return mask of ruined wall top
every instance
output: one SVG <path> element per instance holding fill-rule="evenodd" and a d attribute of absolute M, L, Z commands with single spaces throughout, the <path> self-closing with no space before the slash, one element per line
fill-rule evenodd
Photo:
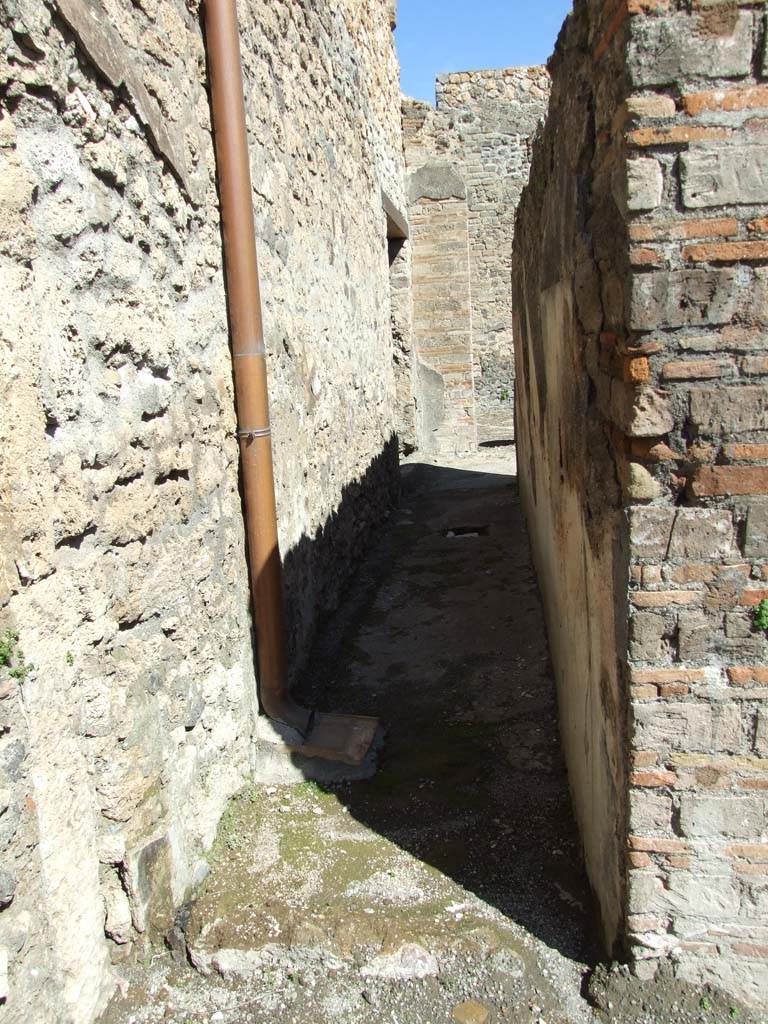
<path fill-rule="evenodd" d="M 439 110 L 458 109 L 476 109 L 483 106 L 496 103 L 528 105 L 547 101 L 549 93 L 549 75 L 544 65 L 527 66 L 446 73 L 438 75 L 436 81 L 436 105 Z"/>

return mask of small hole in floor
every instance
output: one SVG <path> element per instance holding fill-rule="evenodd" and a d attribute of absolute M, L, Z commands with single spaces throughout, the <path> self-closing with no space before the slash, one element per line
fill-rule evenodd
<path fill-rule="evenodd" d="M 448 538 L 463 537 L 471 537 L 484 536 L 488 534 L 488 525 L 482 526 L 463 526 L 453 527 L 442 531 L 443 536 Z"/>
<path fill-rule="evenodd" d="M 491 440 L 479 442 L 479 447 L 488 448 L 492 448 L 514 446 L 514 439 L 498 439 L 496 440 Z"/>

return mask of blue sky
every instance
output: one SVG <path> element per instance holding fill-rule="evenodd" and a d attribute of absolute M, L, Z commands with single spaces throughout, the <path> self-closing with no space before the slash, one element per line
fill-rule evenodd
<path fill-rule="evenodd" d="M 422 0 L 399 0 L 396 38 L 402 73 L 402 90 L 406 95 L 434 103 L 434 78 L 440 72 L 543 63 L 551 53 L 562 22 L 571 8 L 571 0 L 537 0 L 529 7 L 529 0 Z"/>

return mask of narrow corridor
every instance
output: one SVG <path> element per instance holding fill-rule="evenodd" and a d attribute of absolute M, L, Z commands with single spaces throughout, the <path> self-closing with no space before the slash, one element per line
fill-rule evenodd
<path fill-rule="evenodd" d="M 544 1021 L 548 1024 L 592 1019 L 592 1011 L 580 996 L 581 973 L 595 958 L 589 905 L 558 745 L 554 685 L 548 669 L 546 637 L 508 450 L 441 465 L 405 464 L 401 505 L 358 575 L 343 606 L 323 630 L 306 675 L 304 700 L 325 708 L 379 716 L 386 732 L 374 778 L 354 782 L 256 786 L 235 801 L 221 826 L 209 876 L 183 919 L 190 957 L 208 977 L 161 956 L 142 975 L 143 995 L 132 986 L 126 999 L 112 1006 L 110 1021 L 336 1022 Z"/>

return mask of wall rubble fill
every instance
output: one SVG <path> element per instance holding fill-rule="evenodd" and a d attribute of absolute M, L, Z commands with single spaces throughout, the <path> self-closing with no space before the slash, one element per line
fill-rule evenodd
<path fill-rule="evenodd" d="M 0 14 L 0 268 L 3 290 L 0 337 L 6 383 L 0 415 L 0 633 L 17 633 L 10 665 L 0 667 L 0 992 L 4 1020 L 88 1023 L 114 988 L 113 966 L 146 935 L 164 931 L 190 884 L 201 877 L 222 808 L 253 769 L 256 697 L 215 172 L 198 5 L 176 0 L 8 0 Z M 345 578 L 394 499 L 397 473 L 386 226 L 382 189 L 399 209 L 405 209 L 398 77 L 389 0 L 302 4 L 278 0 L 247 0 L 239 5 L 256 221 L 271 391 L 278 508 L 294 669 L 300 666 L 320 613 L 333 607 Z"/>

